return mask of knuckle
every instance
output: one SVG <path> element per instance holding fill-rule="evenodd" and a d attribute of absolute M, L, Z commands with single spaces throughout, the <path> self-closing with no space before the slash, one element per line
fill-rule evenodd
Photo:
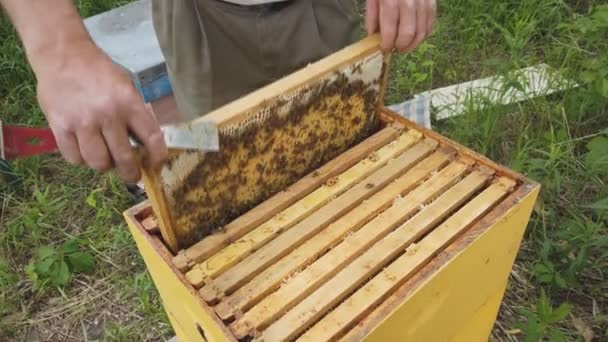
<path fill-rule="evenodd" d="M 113 106 L 113 102 L 111 98 L 107 96 L 100 96 L 96 101 L 91 104 L 90 109 L 91 112 L 97 114 L 103 113 L 104 114 L 112 112 Z"/>
<path fill-rule="evenodd" d="M 112 168 L 112 164 L 108 158 L 97 158 L 93 160 L 91 160 L 88 164 L 89 166 L 99 171 L 104 172 L 109 170 Z"/>
<path fill-rule="evenodd" d="M 132 119 L 141 120 L 148 120 L 152 118 L 152 115 L 147 111 L 145 106 L 140 99 L 136 99 L 128 103 L 128 108 L 131 115 Z"/>
<path fill-rule="evenodd" d="M 50 122 L 50 126 L 52 131 L 55 136 L 64 136 L 68 134 L 73 132 L 74 128 L 73 126 L 74 126 L 72 122 L 67 120 L 52 120 L 54 121 Z"/>
<path fill-rule="evenodd" d="M 105 128 L 106 127 L 111 127 L 118 123 L 122 122 L 121 121 L 120 114 L 115 111 L 109 111 L 111 112 L 104 113 L 102 117 L 101 118 L 101 126 Z"/>
<path fill-rule="evenodd" d="M 388 45 L 392 46 L 396 39 L 397 30 L 396 27 L 392 26 L 387 26 L 382 29 L 382 37 L 383 37 L 382 41 L 384 45 Z"/>
<path fill-rule="evenodd" d="M 80 157 L 68 154 L 62 152 L 62 156 L 69 164 L 76 165 L 80 165 L 83 163 L 81 158 Z"/>
<path fill-rule="evenodd" d="M 101 163 L 93 168 L 101 172 L 106 172 L 110 170 L 111 170 L 111 165 L 108 163 Z"/>
<path fill-rule="evenodd" d="M 399 48 L 404 48 L 411 43 L 414 37 L 414 34 L 410 33 L 403 33 L 402 35 L 401 33 L 396 43 L 397 44 Z"/>
<path fill-rule="evenodd" d="M 421 33 L 417 35 L 414 41 L 416 45 L 417 45 L 421 44 L 424 40 L 426 36 L 426 33 L 421 32 Z"/>
<path fill-rule="evenodd" d="M 122 153 L 118 153 L 116 157 L 116 161 L 118 165 L 121 165 L 121 167 L 127 167 L 132 168 L 134 163 L 133 153 L 129 152 L 120 152 Z"/>
<path fill-rule="evenodd" d="M 401 1 L 399 0 L 385 0 L 385 2 L 384 4 L 388 7 L 394 9 L 394 8 L 398 8 Z"/>
<path fill-rule="evenodd" d="M 161 131 L 160 130 L 156 130 L 147 136 L 146 140 L 149 146 L 161 147 L 164 146 L 164 138 Z"/>
<path fill-rule="evenodd" d="M 409 28 L 406 28 L 401 34 L 403 38 L 404 39 L 409 40 L 413 39 L 416 34 L 416 33 L 413 29 Z"/>
<path fill-rule="evenodd" d="M 140 177 L 140 173 L 138 169 L 137 168 L 133 168 L 125 169 L 123 168 L 118 171 L 120 177 L 124 180 L 129 182 L 133 182 L 138 181 Z"/>
<path fill-rule="evenodd" d="M 78 122 L 77 127 L 80 130 L 87 131 L 91 131 L 96 129 L 98 125 L 97 124 L 97 120 L 91 115 L 87 116 L 86 115 L 83 119 Z"/>
<path fill-rule="evenodd" d="M 138 94 L 134 87 L 131 83 L 126 83 L 117 88 L 118 96 L 123 102 L 128 104 L 132 103 L 137 100 L 138 100 Z"/>

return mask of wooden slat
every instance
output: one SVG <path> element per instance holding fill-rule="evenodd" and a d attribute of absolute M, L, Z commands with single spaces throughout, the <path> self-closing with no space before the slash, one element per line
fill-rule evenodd
<path fill-rule="evenodd" d="M 371 221 L 358 231 L 351 235 L 310 266 L 294 276 L 279 289 L 265 298 L 231 325 L 231 329 L 238 338 L 246 336 L 251 330 L 263 328 L 276 319 L 293 304 L 299 302 L 340 270 L 362 254 L 367 248 L 375 243 L 406 220 L 419 209 L 420 204 L 427 202 L 443 192 L 460 178 L 468 168 L 470 164 L 455 161 L 406 196 L 396 201 L 391 207 Z"/>
<path fill-rule="evenodd" d="M 204 299 L 209 302 L 214 302 L 225 295 L 235 291 L 240 286 L 249 280 L 259 272 L 287 254 L 292 250 L 335 220 L 355 207 L 411 168 L 419 161 L 429 155 L 439 145 L 433 140 L 426 139 L 391 161 L 385 166 L 346 192 L 318 210 L 311 216 L 299 223 L 291 229 L 283 233 L 256 252 L 205 286 L 200 292 Z"/>
<path fill-rule="evenodd" d="M 177 236 L 172 224 L 173 221 L 168 208 L 161 185 L 159 171 L 151 168 L 146 165 L 141 168 L 142 178 L 146 191 L 146 193 L 152 205 L 159 225 L 159 229 L 162 237 L 169 250 L 175 253 L 178 251 L 179 247 Z"/>
<path fill-rule="evenodd" d="M 263 271 L 236 292 L 216 306 L 215 310 L 222 319 L 230 319 L 237 312 L 247 309 L 257 302 L 271 291 L 277 288 L 283 279 L 301 267 L 314 261 L 315 256 L 321 255 L 326 250 L 340 241 L 347 233 L 355 231 L 390 206 L 397 198 L 406 194 L 432 172 L 446 165 L 454 151 L 453 149 L 441 149 L 422 161 L 416 166 L 344 216 L 331 224 L 325 229 L 282 259 Z"/>
<path fill-rule="evenodd" d="M 159 231 L 159 228 L 158 223 L 154 217 L 155 216 L 149 216 L 142 221 L 141 224 L 144 229 L 149 232 L 154 232 Z"/>
<path fill-rule="evenodd" d="M 408 149 L 420 139 L 421 135 L 414 131 L 408 131 L 400 136 L 397 140 L 381 149 L 371 158 L 365 159 L 303 198 L 268 221 L 250 232 L 235 242 L 227 246 L 210 258 L 192 268 L 186 275 L 191 284 L 196 287 L 202 286 L 207 280 L 218 276 L 235 264 L 246 257 L 283 231 L 290 228 L 307 217 L 325 204 L 343 193 L 380 168 L 393 158 Z"/>
<path fill-rule="evenodd" d="M 407 247 L 436 226 L 440 222 L 484 186 L 491 176 L 488 172 L 475 171 L 453 187 L 411 219 L 374 245 L 358 258 L 288 312 L 263 332 L 263 339 L 269 341 L 277 341 L 295 338 L 363 283 L 382 269 L 387 262 L 396 257 Z"/>
<path fill-rule="evenodd" d="M 484 215 L 513 190 L 516 182 L 507 178 L 501 178 L 466 205 L 437 228 L 431 232 L 417 244 L 409 247 L 406 253 L 400 257 L 346 300 L 298 339 L 300 341 L 328 341 L 343 333 L 361 318 L 367 315 L 369 310 L 386 298 L 399 286 L 422 267 L 427 262 L 441 251 L 479 218 Z"/>
<path fill-rule="evenodd" d="M 398 137 L 403 130 L 401 125 L 397 124 L 388 126 L 359 144 L 340 155 L 315 171 L 302 178 L 297 182 L 241 216 L 224 227 L 185 250 L 180 251 L 178 255 L 173 258 L 173 264 L 184 273 L 191 269 L 194 265 L 207 259 L 232 242 L 242 237 L 253 229 L 271 218 L 276 214 L 290 206 L 320 186 L 328 180 L 343 172 L 365 158 L 371 153 L 381 148 Z"/>

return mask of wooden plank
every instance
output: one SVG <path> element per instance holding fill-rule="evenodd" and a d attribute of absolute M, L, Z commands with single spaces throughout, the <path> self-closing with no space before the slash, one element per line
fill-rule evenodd
<path fill-rule="evenodd" d="M 246 336 L 252 329 L 261 329 L 277 318 L 281 313 L 286 311 L 292 303 L 296 303 L 313 291 L 344 267 L 365 252 L 365 250 L 402 223 L 419 209 L 420 204 L 429 201 L 444 191 L 456 182 L 467 170 L 470 165 L 460 162 L 454 162 L 404 197 L 396 200 L 391 207 L 368 223 L 362 228 L 348 237 L 309 267 L 298 273 L 278 290 L 267 297 L 231 325 L 231 329 L 238 338 Z M 216 307 L 216 313 L 220 308 L 221 304 Z"/>
<path fill-rule="evenodd" d="M 206 281 L 221 274 L 229 268 L 252 253 L 280 233 L 294 226 L 334 198 L 340 195 L 380 168 L 393 158 L 408 149 L 420 139 L 421 135 L 414 131 L 407 131 L 392 143 L 384 147 L 370 157 L 358 163 L 354 166 L 303 198 L 268 221 L 245 235 L 235 242 L 227 246 L 210 258 L 192 268 L 186 275 L 191 284 L 196 287 L 202 286 Z"/>
<path fill-rule="evenodd" d="M 153 206 L 154 212 L 159 224 L 159 228 L 163 240 L 171 252 L 176 253 L 179 248 L 178 240 L 175 231 L 172 226 L 172 218 L 166 202 L 164 198 L 164 194 L 162 189 L 158 170 L 154 170 L 146 167 L 142 167 L 142 178 L 146 192 L 150 202 Z"/>
<path fill-rule="evenodd" d="M 340 242 L 346 234 L 353 233 L 390 206 L 396 199 L 407 194 L 431 173 L 449 163 L 449 158 L 454 153 L 453 149 L 440 149 L 383 189 L 347 214 L 331 224 L 325 229 L 282 259 L 263 271 L 245 285 L 215 307 L 216 312 L 224 320 L 232 318 L 235 312 L 239 312 L 248 309 L 269 293 L 277 288 L 283 279 L 304 266 L 313 262 L 316 257 L 323 254 L 326 250 Z"/>
<path fill-rule="evenodd" d="M 387 262 L 396 257 L 407 247 L 433 228 L 484 186 L 491 176 L 488 171 L 475 171 L 453 187 L 411 219 L 371 247 L 360 257 L 354 261 L 270 326 L 263 333 L 263 339 L 270 341 L 286 340 L 295 338 L 368 279 L 382 269 Z"/>
<path fill-rule="evenodd" d="M 328 180 L 343 172 L 390 142 L 396 139 L 403 130 L 402 126 L 398 124 L 390 125 L 349 150 L 340 155 L 315 171 L 307 175 L 297 182 L 233 221 L 220 230 L 205 238 L 189 248 L 181 251 L 173 259 L 174 264 L 181 272 L 187 272 L 197 263 L 204 261 L 223 248 L 271 218 L 277 213 L 287 208 L 320 186 Z"/>
<path fill-rule="evenodd" d="M 141 221 L 141 224 L 144 229 L 150 233 L 159 231 L 158 223 L 155 218 L 154 216 L 148 216 L 148 217 Z"/>
<path fill-rule="evenodd" d="M 389 296 L 395 289 L 423 266 L 427 262 L 441 251 L 479 218 L 484 215 L 505 197 L 515 187 L 515 182 L 507 177 L 499 180 L 473 199 L 451 217 L 416 244 L 408 247 L 407 252 L 397 259 L 340 305 L 300 337 L 300 341 L 326 341 L 337 337 L 368 313 L 371 308 Z"/>
<path fill-rule="evenodd" d="M 426 139 L 392 160 L 386 165 L 346 192 L 318 210 L 314 214 L 282 234 L 249 257 L 226 272 L 203 288 L 200 292 L 204 299 L 209 302 L 214 302 L 225 295 L 233 292 L 239 287 L 265 268 L 284 256 L 339 217 L 345 214 L 411 168 L 419 161 L 432 153 L 437 146 L 437 141 Z"/>

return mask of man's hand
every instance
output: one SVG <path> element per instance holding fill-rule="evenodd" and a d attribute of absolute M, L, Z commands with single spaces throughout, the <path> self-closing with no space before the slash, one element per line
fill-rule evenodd
<path fill-rule="evenodd" d="M 128 137 L 129 132 L 133 134 L 145 145 L 151 165 L 157 164 L 166 157 L 167 151 L 159 125 L 152 114 L 147 112 L 144 104 L 127 74 L 117 66 L 92 42 L 72 1 L 68 0 L 40 1 L 0 0 L 16 26 L 37 79 L 38 100 L 53 132 L 63 157 L 71 163 L 87 165 L 101 171 L 105 171 L 115 167 L 122 178 L 127 181 L 136 181 L 141 177 L 135 154 L 130 145 Z"/>
<path fill-rule="evenodd" d="M 165 157 L 167 152 L 159 126 L 153 115 L 146 110 L 143 102 L 126 73 L 116 65 L 90 41 L 86 40 L 73 46 L 71 51 L 63 51 L 58 55 L 48 56 L 45 64 L 37 69 L 36 75 L 38 80 L 38 97 L 40 105 L 47 118 L 63 157 L 70 163 L 87 165 L 100 171 L 107 171 L 114 167 L 122 178 L 127 181 L 137 181 L 140 176 L 135 154 L 128 140 L 129 131 L 136 135 L 143 143 L 149 153 L 152 163 L 158 163 Z"/>
<path fill-rule="evenodd" d="M 431 33 L 436 17 L 436 0 L 367 0 L 366 26 L 369 35 L 379 31 L 382 39 L 382 49 L 388 51 L 395 48 L 400 52 L 408 52 L 414 49 Z"/>

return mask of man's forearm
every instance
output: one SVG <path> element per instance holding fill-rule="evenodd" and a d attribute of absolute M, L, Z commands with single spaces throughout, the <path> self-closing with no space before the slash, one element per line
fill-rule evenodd
<path fill-rule="evenodd" d="M 91 43 L 90 38 L 74 5 L 72 0 L 30 0 L 26 1 L 20 0 L 0 0 L 16 28 L 25 48 L 27 56 L 34 70 L 44 68 L 44 64 L 56 62 L 64 55 L 78 52 L 69 50 L 80 43 Z"/>

